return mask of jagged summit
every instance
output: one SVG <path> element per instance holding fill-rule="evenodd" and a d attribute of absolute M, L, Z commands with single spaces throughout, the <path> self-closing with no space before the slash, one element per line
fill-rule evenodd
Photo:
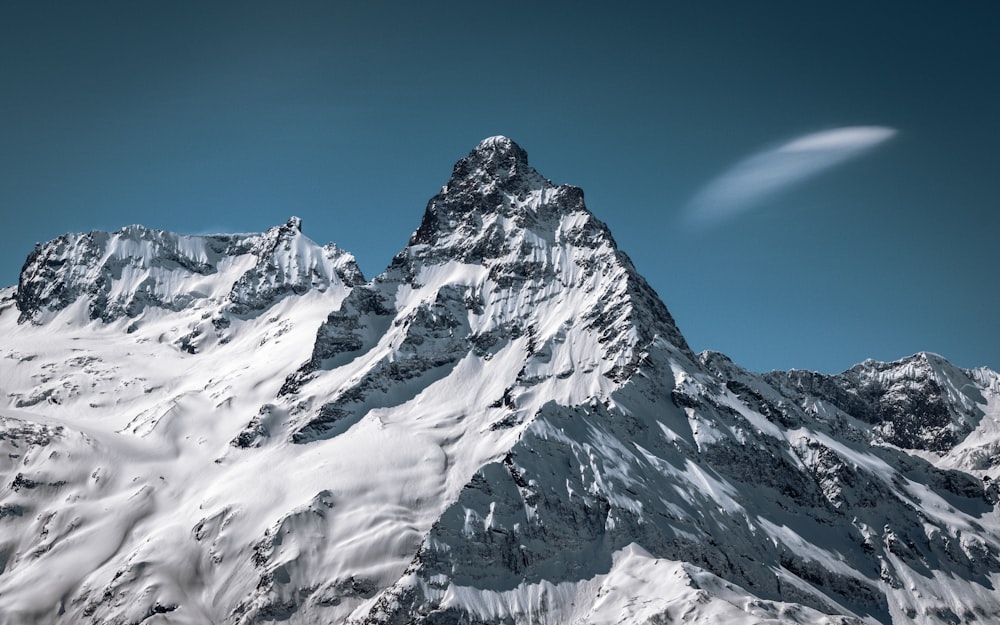
<path fill-rule="evenodd" d="M 421 223 L 406 248 L 398 254 L 388 272 L 375 281 L 391 279 L 416 280 L 419 273 L 429 267 L 454 262 L 479 265 L 496 287 L 535 284 L 529 290 L 556 286 L 568 289 L 580 288 L 592 293 L 603 293 L 592 306 L 604 312 L 592 311 L 594 319 L 627 319 L 634 329 L 640 345 L 660 335 L 691 358 L 695 358 L 659 297 L 636 270 L 628 256 L 619 249 L 609 229 L 585 206 L 583 190 L 575 185 L 556 185 L 529 165 L 526 151 L 507 137 L 497 136 L 485 139 L 455 165 L 450 181 L 429 201 Z"/>
<path fill-rule="evenodd" d="M 527 162 L 527 153 L 515 142 L 511 139 L 503 135 L 494 135 L 483 139 L 474 150 L 479 152 L 488 151 L 493 151 L 512 152 L 517 153 L 522 161 Z"/>
<path fill-rule="evenodd" d="M 487 175 L 497 179 L 503 179 L 513 177 L 521 173 L 535 171 L 529 167 L 527 152 L 511 139 L 499 135 L 484 139 L 467 156 L 456 163 L 453 172 L 453 180 L 466 177 L 475 172 Z"/>
<path fill-rule="evenodd" d="M 518 217 L 519 225 L 526 225 L 540 216 L 554 217 L 557 212 L 562 213 L 582 207 L 582 192 L 576 187 L 554 185 L 528 164 L 527 152 L 507 137 L 495 136 L 484 140 L 455 164 L 452 175 L 447 184 L 429 202 L 420 226 L 411 239 L 410 245 L 425 245 L 438 246 L 443 243 L 442 239 L 454 234 L 468 238 L 491 226 L 495 221 L 495 215 L 509 218 Z"/>

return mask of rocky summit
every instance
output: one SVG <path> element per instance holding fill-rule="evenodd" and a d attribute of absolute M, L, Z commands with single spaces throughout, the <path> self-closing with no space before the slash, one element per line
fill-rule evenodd
<path fill-rule="evenodd" d="M 297 217 L 262 234 L 189 236 L 132 226 L 113 233 L 67 234 L 30 252 L 17 285 L 0 291 L 0 623 L 191 624 L 495 624 L 728 623 L 931 624 L 1000 622 L 1000 374 L 985 368 L 966 370 L 926 352 L 892 363 L 866 361 L 836 376 L 804 371 L 753 373 L 715 352 L 693 354 L 663 303 L 585 204 L 581 188 L 551 183 L 530 166 L 525 150 L 506 137 L 490 137 L 460 159 L 408 242 L 383 273 L 366 281 L 348 252 L 307 239 Z"/>

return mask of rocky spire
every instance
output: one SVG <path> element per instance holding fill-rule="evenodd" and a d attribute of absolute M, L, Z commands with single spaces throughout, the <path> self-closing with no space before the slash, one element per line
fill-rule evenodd
<path fill-rule="evenodd" d="M 507 137 L 498 135 L 484 139 L 470 152 L 468 156 L 458 161 L 453 170 L 452 181 L 459 181 L 470 178 L 475 178 L 481 181 L 487 177 L 496 180 L 504 180 L 515 178 L 524 173 L 538 174 L 529 166 L 527 152 L 516 143 Z"/>
<path fill-rule="evenodd" d="M 582 191 L 575 187 L 554 185 L 529 165 L 526 151 L 513 141 L 503 136 L 495 136 L 483 140 L 466 156 L 456 163 L 448 183 L 429 202 L 420 226 L 411 239 L 410 245 L 432 245 L 436 247 L 443 243 L 442 238 L 457 232 L 465 238 L 482 228 L 484 218 L 494 215 L 509 217 L 543 207 L 570 210 L 582 207 Z"/>

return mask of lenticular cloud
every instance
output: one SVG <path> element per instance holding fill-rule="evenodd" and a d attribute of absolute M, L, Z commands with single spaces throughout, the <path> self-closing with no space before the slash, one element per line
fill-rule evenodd
<path fill-rule="evenodd" d="M 896 135 L 896 129 L 879 126 L 856 126 L 836 128 L 800 136 L 777 147 L 764 150 L 743 159 L 703 188 L 688 204 L 687 215 L 692 222 L 704 225 L 714 224 L 745 212 L 780 192 L 841 163 L 856 157 Z"/>

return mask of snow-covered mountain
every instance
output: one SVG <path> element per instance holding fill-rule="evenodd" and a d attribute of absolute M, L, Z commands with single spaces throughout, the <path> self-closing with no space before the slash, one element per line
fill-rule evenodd
<path fill-rule="evenodd" d="M 366 283 L 350 254 L 306 239 L 296 218 L 263 234 L 194 237 L 130 226 L 116 233 L 67 234 L 32 251 L 17 286 L 0 291 L 0 623 L 610 623 L 955 623 L 1000 621 L 1000 490 L 1000 375 L 988 369 L 963 370 L 930 353 L 890 363 L 867 361 L 837 376 L 799 371 L 752 374 L 718 353 L 693 354 L 660 300 L 584 204 L 580 188 L 554 185 L 529 166 L 526 153 L 509 139 L 493 136 L 460 160 L 408 243 L 381 275 Z"/>

